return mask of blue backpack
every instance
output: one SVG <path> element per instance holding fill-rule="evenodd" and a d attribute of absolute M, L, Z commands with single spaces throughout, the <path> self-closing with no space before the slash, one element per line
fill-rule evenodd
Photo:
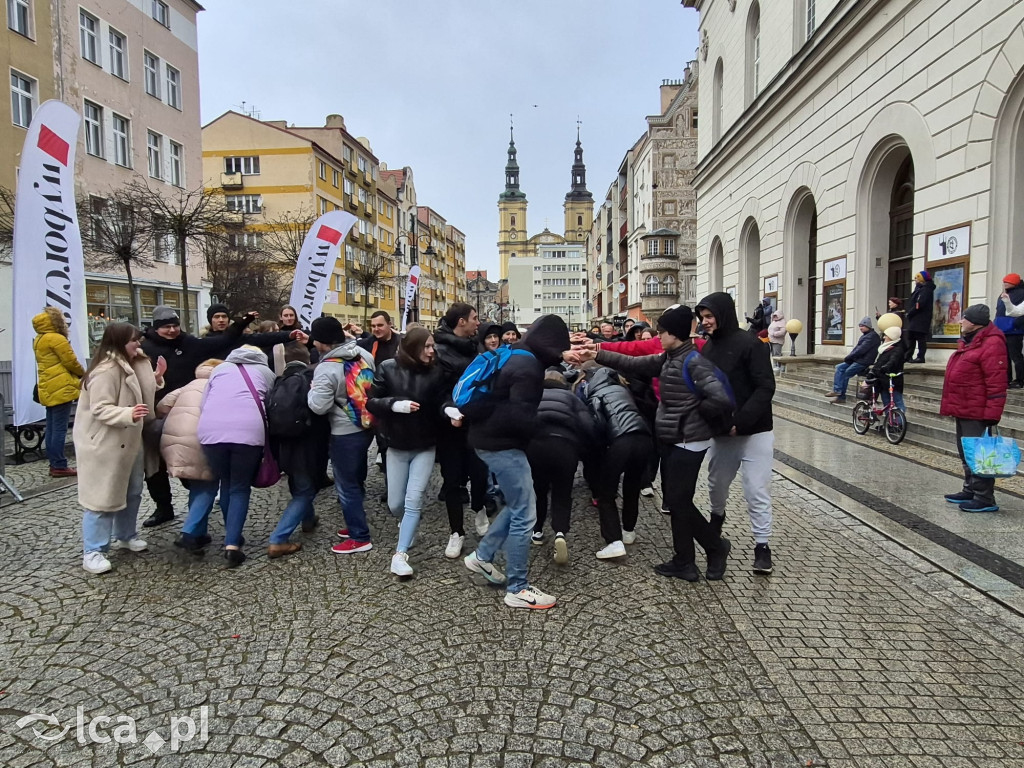
<path fill-rule="evenodd" d="M 460 408 L 483 399 L 490 393 L 492 384 L 502 367 L 514 356 L 528 356 L 533 357 L 532 353 L 519 349 L 512 349 L 507 346 L 501 346 L 497 350 L 483 352 L 474 359 L 465 370 L 453 390 L 453 400 L 456 407 Z"/>
<path fill-rule="evenodd" d="M 696 350 L 692 350 L 686 357 L 683 362 L 683 380 L 689 391 L 696 396 L 701 396 L 697 388 L 690 371 L 690 365 L 700 353 Z M 714 376 L 722 385 L 734 409 L 736 406 L 736 399 L 730 383 L 727 376 L 718 367 L 711 364 L 714 371 Z"/>

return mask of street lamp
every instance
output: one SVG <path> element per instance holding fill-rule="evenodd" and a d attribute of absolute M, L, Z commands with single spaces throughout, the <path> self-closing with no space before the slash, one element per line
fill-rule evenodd
<path fill-rule="evenodd" d="M 418 265 L 418 246 L 420 237 L 427 238 L 428 243 L 422 254 L 431 259 L 436 255 L 427 235 L 416 235 L 416 224 L 417 220 L 414 215 L 411 220 L 411 226 L 407 236 L 410 242 L 410 266 Z M 413 299 L 413 304 L 408 314 L 410 322 L 419 322 L 419 289 Z M 400 260 L 404 255 L 400 241 L 396 240 L 396 245 L 393 256 Z M 423 283 L 421 271 L 420 290 Z"/>

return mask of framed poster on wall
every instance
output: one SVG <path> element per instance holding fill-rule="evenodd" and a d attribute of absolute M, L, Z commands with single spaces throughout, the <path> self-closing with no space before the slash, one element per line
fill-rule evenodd
<path fill-rule="evenodd" d="M 768 311 L 769 316 L 778 309 L 778 294 L 779 278 L 777 274 L 765 278 L 763 296 L 770 300 L 770 308 Z"/>
<path fill-rule="evenodd" d="M 925 268 L 930 274 L 935 285 L 934 302 L 931 311 L 931 331 L 933 344 L 948 347 L 955 346 L 960 337 L 960 321 L 966 304 L 969 286 L 971 237 L 971 223 L 965 223 L 927 234 L 926 239 L 927 247 Z"/>
<path fill-rule="evenodd" d="M 845 329 L 846 258 L 842 257 L 824 262 L 824 275 L 822 297 L 822 344 L 844 345 Z"/>

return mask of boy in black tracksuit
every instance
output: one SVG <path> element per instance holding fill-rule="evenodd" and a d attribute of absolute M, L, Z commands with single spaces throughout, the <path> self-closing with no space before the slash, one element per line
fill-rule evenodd
<path fill-rule="evenodd" d="M 555 532 L 554 557 L 556 564 L 568 564 L 568 554 L 565 534 L 569 532 L 573 482 L 583 449 L 593 445 L 596 435 L 592 417 L 583 402 L 570 391 L 561 369 L 555 368 L 545 374 L 543 395 L 538 411 L 539 428 L 527 448 L 537 502 L 537 517 L 532 538 L 534 545 L 543 543 L 543 526 L 547 516 L 549 491 L 551 496 L 552 527 Z"/>

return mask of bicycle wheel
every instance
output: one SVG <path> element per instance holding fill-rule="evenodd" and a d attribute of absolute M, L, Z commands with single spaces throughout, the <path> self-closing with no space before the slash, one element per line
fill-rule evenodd
<path fill-rule="evenodd" d="M 896 445 L 900 443 L 905 437 L 907 429 L 907 424 L 904 412 L 896 408 L 892 408 L 886 415 L 884 431 L 887 439 L 891 444 Z"/>
<path fill-rule="evenodd" d="M 865 401 L 860 401 L 855 406 L 853 410 L 853 426 L 857 434 L 863 435 L 867 432 L 871 425 L 872 421 L 871 404 Z"/>

